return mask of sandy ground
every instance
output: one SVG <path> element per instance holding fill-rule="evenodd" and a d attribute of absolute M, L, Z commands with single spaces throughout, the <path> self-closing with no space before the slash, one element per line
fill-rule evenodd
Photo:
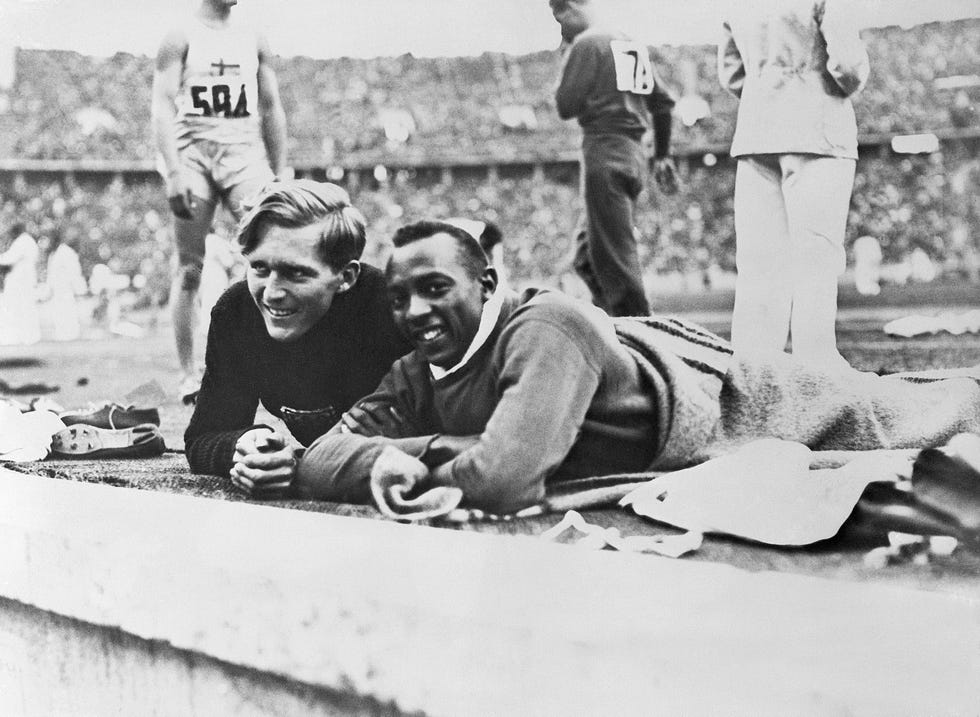
<path fill-rule="evenodd" d="M 15 388 L 41 383 L 58 389 L 54 391 L 27 390 L 19 394 L 0 393 L 27 403 L 33 398 L 43 394 L 67 409 L 84 408 L 88 403 L 110 400 L 127 404 L 126 396 L 139 387 L 154 384 L 162 400 L 154 401 L 161 413 L 163 434 L 169 449 L 183 450 L 183 432 L 193 409 L 180 403 L 175 396 L 180 376 L 169 326 L 164 315 L 154 328 L 138 339 L 119 336 L 91 329 L 83 340 L 62 343 L 47 341 L 31 346 L 0 346 L 0 379 Z M 887 321 L 914 313 L 933 315 L 943 310 L 964 311 L 971 307 L 963 304 L 971 297 L 977 297 L 972 309 L 980 306 L 980 286 L 959 286 L 946 291 L 917 289 L 884 296 L 877 303 L 842 292 L 838 326 L 839 345 L 843 354 L 858 369 L 882 373 L 929 368 L 945 368 L 980 363 L 980 334 L 918 336 L 912 339 L 893 339 L 881 331 Z M 716 292 L 708 295 L 663 297 L 657 301 L 668 312 L 696 321 L 724 336 L 728 336 L 732 298 L 730 292 Z M 203 364 L 204 339 L 197 346 Z M 909 297 L 921 303 L 909 307 Z"/>
<path fill-rule="evenodd" d="M 43 342 L 31 347 L 0 347 L 0 378 L 12 387 L 43 383 L 59 390 L 44 394 L 66 408 L 80 408 L 93 401 L 112 400 L 127 403 L 126 396 L 140 385 L 159 391 L 163 433 L 169 450 L 162 458 L 146 460 L 62 461 L 51 460 L 11 467 L 15 470 L 59 478 L 105 483 L 125 487 L 191 494 L 213 499 L 244 500 L 220 478 L 189 475 L 182 453 L 182 434 L 193 408 L 179 404 L 175 394 L 179 374 L 168 328 L 165 324 L 140 339 L 103 336 L 69 343 Z M 710 538 L 692 559 L 726 563 L 750 570 L 776 570 L 849 580 L 878 582 L 975 597 L 980 587 L 980 556 L 960 551 L 923 565 L 908 564 L 875 570 L 862 560 L 869 549 L 887 539 L 881 528 L 855 516 L 836 539 L 805 549 L 779 549 L 726 538 Z M 886 321 L 913 313 L 933 313 L 950 308 L 931 301 L 921 306 L 870 305 L 842 306 L 838 331 L 842 351 L 858 369 L 885 372 L 980 363 L 980 335 L 937 335 L 894 340 L 880 330 Z M 661 533 L 665 528 L 617 509 L 589 511 L 589 521 L 619 528 L 624 535 Z M 468 524 L 456 529 L 496 533 L 539 534 L 556 523 L 560 516 L 551 515 L 505 523 Z M 726 336 L 729 318 L 724 296 L 714 296 L 685 314 Z M 374 508 L 285 500 L 276 505 L 286 508 L 377 518 Z M 41 393 L 37 390 L 7 396 L 26 402 Z"/>

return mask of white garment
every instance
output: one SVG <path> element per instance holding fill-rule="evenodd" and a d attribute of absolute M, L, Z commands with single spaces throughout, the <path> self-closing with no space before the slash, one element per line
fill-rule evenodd
<path fill-rule="evenodd" d="M 738 159 L 734 203 L 737 278 L 732 326 L 732 343 L 736 351 L 755 350 L 782 351 L 792 327 L 793 353 L 814 360 L 831 359 L 837 354 L 835 328 L 837 305 L 837 279 L 846 267 L 844 240 L 848 208 L 855 172 L 855 160 L 813 155 L 786 154 L 747 156 Z"/>
<path fill-rule="evenodd" d="M 48 305 L 53 331 L 53 339 L 60 341 L 68 341 L 78 339 L 81 333 L 78 304 L 76 298 L 87 291 L 87 284 L 83 275 L 77 253 L 70 247 L 61 243 L 49 256 L 47 262 L 47 283 L 50 293 Z"/>
<path fill-rule="evenodd" d="M 224 291 L 228 288 L 232 280 L 232 275 L 240 256 L 236 252 L 228 240 L 215 233 L 209 233 L 205 239 L 205 255 L 203 261 L 199 294 L 200 306 L 200 315 L 199 330 L 206 335 L 208 329 L 211 310 Z"/>
<path fill-rule="evenodd" d="M 37 272 L 36 267 L 39 251 L 36 241 L 30 234 L 24 232 L 17 237 L 6 252 L 0 254 L 0 265 L 11 267 L 4 277 L 2 294 L 0 294 L 0 345 L 16 345 L 37 343 L 41 337 L 39 312 L 36 298 Z"/>
<path fill-rule="evenodd" d="M 755 154 L 789 153 L 816 154 L 857 159 L 857 128 L 851 97 L 862 88 L 868 78 L 870 65 L 867 51 L 859 34 L 860 22 L 849 0 L 751 0 L 737 3 L 724 21 L 722 41 L 718 49 L 718 73 L 722 86 L 740 98 L 735 131 L 730 152 L 733 157 Z"/>
<path fill-rule="evenodd" d="M 854 279 L 855 287 L 861 295 L 879 295 L 880 291 L 882 252 L 879 240 L 874 236 L 864 235 L 855 240 L 853 248 L 854 258 Z"/>
<path fill-rule="evenodd" d="M 480 324 L 476 335 L 464 355 L 458 363 L 449 369 L 444 369 L 434 365 L 430 365 L 430 372 L 435 380 L 439 380 L 463 367 L 470 359 L 483 345 L 496 325 L 503 303 L 503 296 L 505 292 L 497 291 L 485 302 L 482 310 Z"/>
<path fill-rule="evenodd" d="M 46 410 L 34 410 L 23 413 L 8 402 L 0 401 L 0 461 L 25 462 L 42 460 L 49 454 L 53 435 L 66 427 L 61 419 L 53 412 Z"/>

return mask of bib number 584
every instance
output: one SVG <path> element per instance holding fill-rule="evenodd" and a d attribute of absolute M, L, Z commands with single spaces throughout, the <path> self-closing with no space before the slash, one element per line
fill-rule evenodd
<path fill-rule="evenodd" d="M 241 86 L 237 100 L 233 106 L 231 100 L 231 91 L 229 86 L 225 84 L 216 84 L 210 87 L 204 86 L 192 86 L 190 91 L 193 107 L 199 110 L 203 116 L 209 117 L 219 115 L 227 118 L 248 117 L 249 115 L 245 85 Z"/>

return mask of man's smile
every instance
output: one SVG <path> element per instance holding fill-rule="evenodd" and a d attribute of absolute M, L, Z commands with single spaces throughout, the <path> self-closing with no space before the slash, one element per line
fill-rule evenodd
<path fill-rule="evenodd" d="M 413 332 L 413 338 L 417 344 L 431 344 L 447 334 L 443 326 L 431 326 Z"/>
<path fill-rule="evenodd" d="M 288 317 L 296 313 L 296 309 L 276 308 L 270 306 L 265 303 L 263 306 L 266 312 L 273 318 L 279 319 Z"/>

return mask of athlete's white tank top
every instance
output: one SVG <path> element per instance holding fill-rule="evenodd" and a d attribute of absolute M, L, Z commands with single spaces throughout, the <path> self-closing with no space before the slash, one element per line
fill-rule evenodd
<path fill-rule="evenodd" d="M 251 142 L 261 139 L 259 116 L 257 80 L 258 64 L 258 42 L 255 30 L 232 25 L 220 29 L 210 28 L 196 18 L 186 28 L 188 47 L 182 75 L 181 86 L 176 102 L 176 132 L 179 148 L 197 139 L 208 139 L 223 143 Z"/>

